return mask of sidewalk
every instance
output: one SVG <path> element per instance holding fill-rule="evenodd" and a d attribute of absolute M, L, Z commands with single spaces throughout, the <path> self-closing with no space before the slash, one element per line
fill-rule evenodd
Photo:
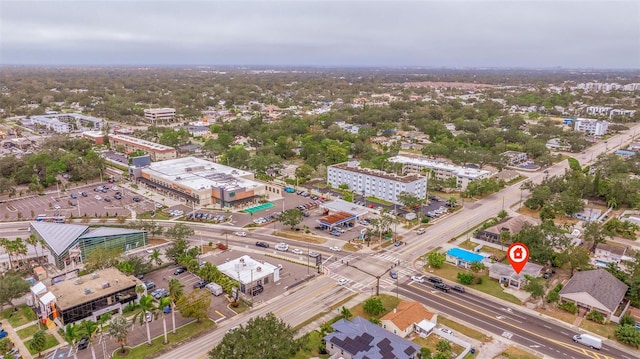
<path fill-rule="evenodd" d="M 23 341 L 17 334 L 16 331 L 23 328 L 38 322 L 36 321 L 31 322 L 17 328 L 13 328 L 10 324 L 8 320 L 2 320 L 0 322 L 4 330 L 8 333 L 8 337 L 10 341 L 14 343 L 15 346 L 20 352 L 25 359 L 32 357 L 28 349 L 25 344 L 26 340 Z"/>
<path fill-rule="evenodd" d="M 355 306 L 364 302 L 369 297 L 369 293 L 363 293 L 361 292 L 342 305 L 338 308 L 336 308 L 336 312 L 331 311 L 326 313 L 320 317 L 309 323 L 305 326 L 299 329 L 296 335 L 296 339 L 307 333 L 318 329 L 322 324 L 327 322 L 339 315 L 340 315 L 340 310 L 343 306 L 347 308 L 351 308 Z"/>

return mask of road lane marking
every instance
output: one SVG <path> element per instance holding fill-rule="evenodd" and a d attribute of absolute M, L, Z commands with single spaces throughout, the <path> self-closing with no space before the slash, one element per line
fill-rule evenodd
<path fill-rule="evenodd" d="M 307 295 L 294 302 L 287 306 L 281 307 L 283 308 L 279 310 L 272 313 L 276 316 L 277 317 L 278 317 L 283 313 L 287 311 L 291 308 L 298 306 L 300 303 L 308 300 L 309 295 Z M 317 294 L 325 292 L 326 293 L 328 289 L 333 288 L 337 285 L 334 283 L 330 283 L 323 287 L 322 287 L 315 291 L 310 294 L 314 297 L 318 297 L 318 295 Z"/>
<path fill-rule="evenodd" d="M 587 351 L 583 348 L 578 347 L 555 339 L 545 337 L 539 334 L 533 332 L 511 323 L 507 322 L 502 322 L 504 325 L 512 327 L 522 331 L 536 337 L 549 341 L 558 345 L 579 353 L 582 351 L 585 355 L 591 356 L 594 355 L 596 359 L 600 359 L 597 353 L 592 351 Z M 492 316 L 480 311 L 457 302 L 450 299 L 445 296 L 438 296 L 439 301 L 446 301 L 464 308 L 481 316 L 489 318 L 494 319 Z M 425 290 L 417 286 L 413 287 L 425 293 L 429 293 L 430 291 Z M 606 355 L 602 357 L 609 359 Z M 528 338 L 522 337 L 525 339 L 529 340 Z"/>

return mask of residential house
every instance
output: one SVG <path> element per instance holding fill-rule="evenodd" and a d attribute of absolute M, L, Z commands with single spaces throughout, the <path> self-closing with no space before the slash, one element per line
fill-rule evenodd
<path fill-rule="evenodd" d="M 482 255 L 469 251 L 459 248 L 455 247 L 450 249 L 446 252 L 446 261 L 454 264 L 460 267 L 467 268 L 471 267 L 472 263 L 477 262 L 483 262 L 486 257 Z"/>
<path fill-rule="evenodd" d="M 609 263 L 613 263 L 617 265 L 621 262 L 623 257 L 627 251 L 628 247 L 609 244 L 603 243 L 598 243 L 596 246 L 594 255 L 591 259 L 592 264 L 599 267 L 606 267 Z"/>
<path fill-rule="evenodd" d="M 525 216 L 518 216 L 516 217 L 508 217 L 501 222 L 493 226 L 483 230 L 480 230 L 476 236 L 476 238 L 487 242 L 499 244 L 506 246 L 511 244 L 511 239 L 503 243 L 501 240 L 503 232 L 509 232 L 511 238 L 516 233 L 520 232 L 525 224 L 528 223 L 532 225 L 536 225 L 540 223 L 539 219 Z"/>
<path fill-rule="evenodd" d="M 332 325 L 334 331 L 324 337 L 326 344 L 326 349 L 333 358 L 356 359 L 365 359 L 369 358 L 384 359 L 416 359 L 420 351 L 420 346 L 412 342 L 392 333 L 373 323 L 361 317 L 357 317 L 350 321 L 345 319 L 341 319 Z"/>
<path fill-rule="evenodd" d="M 501 159 L 509 166 L 515 166 L 524 162 L 528 161 L 528 157 L 526 153 L 525 152 L 511 151 L 507 151 L 500 154 Z"/>
<path fill-rule="evenodd" d="M 595 209 L 591 208 L 588 209 L 586 207 L 583 211 L 578 213 L 574 214 L 574 217 L 580 220 L 589 222 L 590 221 L 594 221 L 598 219 L 602 213 L 603 212 L 599 209 Z"/>
<path fill-rule="evenodd" d="M 387 330 L 402 337 L 405 337 L 413 332 L 418 324 L 425 320 L 433 323 L 432 330 L 437 322 L 437 314 L 428 311 L 421 303 L 413 301 L 401 301 L 397 307 L 393 311 L 388 313 L 381 318 L 382 327 Z"/>
<path fill-rule="evenodd" d="M 497 262 L 490 265 L 489 270 L 489 277 L 496 280 L 501 284 L 517 289 L 521 289 L 527 282 L 525 275 L 528 275 L 532 277 L 539 277 L 542 271 L 543 266 L 528 261 L 520 273 L 516 273 L 512 266 Z"/>
<path fill-rule="evenodd" d="M 571 148 L 571 146 L 567 144 L 562 142 L 557 138 L 554 138 L 547 141 L 546 146 L 549 149 L 554 150 L 565 151 L 569 151 Z"/>
<path fill-rule="evenodd" d="M 619 307 L 623 302 L 628 286 L 604 269 L 577 272 L 566 284 L 559 293 L 561 302 L 573 302 L 579 309 L 588 311 L 595 310 L 603 314 L 606 319 L 617 323 L 624 313 L 625 307 L 619 316 L 614 316 Z"/>

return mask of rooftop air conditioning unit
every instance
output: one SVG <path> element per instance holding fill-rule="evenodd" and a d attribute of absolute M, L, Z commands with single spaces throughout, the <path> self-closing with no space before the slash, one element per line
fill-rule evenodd
<path fill-rule="evenodd" d="M 83 282 L 82 278 L 78 278 L 75 280 L 75 284 L 78 285 L 82 283 L 83 283 Z"/>
<path fill-rule="evenodd" d="M 92 292 L 93 291 L 89 288 L 85 288 L 84 291 L 85 295 L 91 294 Z"/>

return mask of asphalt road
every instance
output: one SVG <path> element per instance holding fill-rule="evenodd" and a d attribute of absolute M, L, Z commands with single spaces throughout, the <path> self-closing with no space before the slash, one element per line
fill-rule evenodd
<path fill-rule="evenodd" d="M 432 288 L 431 283 L 421 284 L 409 281 L 400 285 L 399 293 L 407 297 L 425 304 L 439 312 L 471 324 L 489 335 L 502 336 L 534 351 L 553 358 L 572 358 L 633 359 L 631 355 L 605 344 L 600 352 L 573 342 L 571 337 L 577 333 L 552 321 L 522 311 L 515 307 L 494 302 L 468 292 L 464 293 L 452 292 L 446 293 Z"/>

